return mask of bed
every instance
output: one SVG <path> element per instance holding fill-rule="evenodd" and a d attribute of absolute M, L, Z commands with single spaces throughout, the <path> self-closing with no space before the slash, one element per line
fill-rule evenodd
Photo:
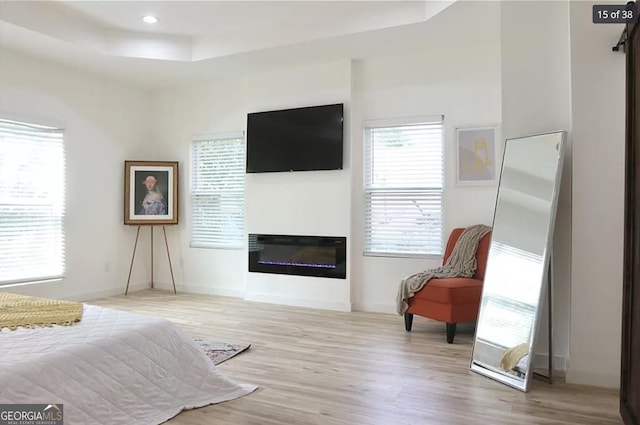
<path fill-rule="evenodd" d="M 30 329 L 20 328 L 12 331 L 5 328 L 0 331 L 0 403 L 32 403 L 63 404 L 65 424 L 107 424 L 148 425 L 162 423 L 184 410 L 235 399 L 253 392 L 257 386 L 235 383 L 219 371 L 188 335 L 168 320 L 84 304 L 82 321 L 72 326 L 55 326 Z"/>

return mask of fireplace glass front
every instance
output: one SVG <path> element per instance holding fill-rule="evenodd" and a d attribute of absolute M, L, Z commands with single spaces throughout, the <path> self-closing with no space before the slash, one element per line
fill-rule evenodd
<path fill-rule="evenodd" d="M 279 235 L 249 234 L 249 272 L 256 272 L 309 276 L 346 279 L 346 237 Z"/>

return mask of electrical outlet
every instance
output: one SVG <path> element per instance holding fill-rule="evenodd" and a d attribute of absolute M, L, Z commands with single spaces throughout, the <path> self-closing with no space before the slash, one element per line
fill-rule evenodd
<path fill-rule="evenodd" d="M 180 267 L 183 268 L 184 268 L 184 264 L 183 259 L 184 258 L 180 257 Z"/>
<path fill-rule="evenodd" d="M 110 270 L 110 261 L 109 263 L 108 261 L 104 263 L 104 272 L 109 272 Z"/>

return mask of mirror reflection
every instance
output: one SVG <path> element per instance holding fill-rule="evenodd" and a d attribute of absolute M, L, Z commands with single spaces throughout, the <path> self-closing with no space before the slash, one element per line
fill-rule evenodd
<path fill-rule="evenodd" d="M 564 132 L 559 132 L 506 140 L 493 225 L 493 229 L 472 356 L 471 369 L 527 392 L 531 368 L 535 328 L 540 308 L 541 295 L 547 278 L 546 272 L 552 237 L 563 150 Z"/>

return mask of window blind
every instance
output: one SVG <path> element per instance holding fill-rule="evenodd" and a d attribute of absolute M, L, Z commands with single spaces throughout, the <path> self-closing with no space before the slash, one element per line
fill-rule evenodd
<path fill-rule="evenodd" d="M 64 213 L 65 201 L 65 162 L 63 133 L 61 129 L 7 120 L 0 119 L 0 284 L 6 284 L 62 278 L 65 268 Z"/>
<path fill-rule="evenodd" d="M 391 255 L 395 256 L 428 255 L 442 255 L 443 212 L 442 207 L 443 179 L 443 119 L 439 117 L 427 121 L 402 124 L 376 126 L 375 123 L 365 126 L 365 174 L 364 181 L 365 203 L 365 255 Z"/>
<path fill-rule="evenodd" d="M 194 140 L 192 144 L 191 242 L 191 246 L 195 247 L 236 249 L 244 247 L 244 192 L 245 152 L 244 139 L 241 133 L 203 140 Z"/>

